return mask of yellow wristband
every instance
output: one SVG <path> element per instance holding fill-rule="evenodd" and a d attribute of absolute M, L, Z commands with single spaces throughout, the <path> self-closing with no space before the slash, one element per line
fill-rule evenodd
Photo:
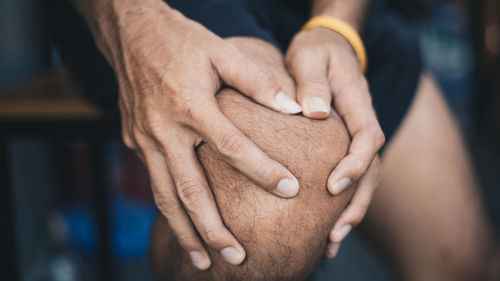
<path fill-rule="evenodd" d="M 361 68 L 365 73 L 367 66 L 367 56 L 365 48 L 363 43 L 359 35 L 354 28 L 347 23 L 339 19 L 327 16 L 316 16 L 311 19 L 302 27 L 301 31 L 304 31 L 314 27 L 321 27 L 328 28 L 338 33 L 346 39 L 350 44 L 359 60 Z"/>

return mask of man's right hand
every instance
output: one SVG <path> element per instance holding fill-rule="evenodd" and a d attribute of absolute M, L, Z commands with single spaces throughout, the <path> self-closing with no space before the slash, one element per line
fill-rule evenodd
<path fill-rule="evenodd" d="M 211 261 L 199 238 L 222 254 L 225 260 L 232 264 L 239 264 L 246 258 L 244 249 L 222 222 L 202 168 L 193 149 L 202 142 L 207 142 L 229 163 L 259 185 L 281 197 L 293 197 L 298 193 L 299 182 L 284 166 L 268 157 L 251 141 L 244 136 L 220 111 L 216 103 L 215 94 L 223 84 L 233 87 L 259 103 L 278 111 L 294 114 L 301 111 L 301 107 L 284 94 L 271 73 L 250 60 L 229 43 L 215 35 L 199 24 L 188 19 L 161 1 L 113 1 L 82 1 L 77 4 L 91 26 L 97 45 L 114 69 L 119 85 L 119 103 L 122 120 L 122 133 L 125 144 L 136 151 L 148 168 L 155 201 L 159 209 L 167 219 L 180 244 L 190 255 L 195 266 L 201 269 L 210 268 Z"/>

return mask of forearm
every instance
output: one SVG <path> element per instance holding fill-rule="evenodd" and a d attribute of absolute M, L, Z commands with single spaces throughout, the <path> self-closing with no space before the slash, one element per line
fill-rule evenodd
<path fill-rule="evenodd" d="M 370 1 L 368 0 L 355 0 L 357 1 L 349 0 L 314 0 L 312 10 L 312 16 L 326 15 L 341 19 L 347 22 L 352 26 L 359 32 L 361 32 L 363 28 L 365 18 Z"/>

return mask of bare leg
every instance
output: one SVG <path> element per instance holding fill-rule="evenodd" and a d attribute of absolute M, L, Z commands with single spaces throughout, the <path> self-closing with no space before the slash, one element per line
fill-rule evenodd
<path fill-rule="evenodd" d="M 376 192 L 363 227 L 365 231 L 387 253 L 403 280 L 500 280 L 500 276 L 492 277 L 497 274 L 500 264 L 498 260 L 498 252 L 488 221 L 486 219 L 479 194 L 477 184 L 464 143 L 462 141 L 459 131 L 448 108 L 430 76 L 423 76 L 413 105 L 401 128 L 383 155 L 383 171 L 379 189 Z M 494 273 L 495 264 L 497 273 Z"/>

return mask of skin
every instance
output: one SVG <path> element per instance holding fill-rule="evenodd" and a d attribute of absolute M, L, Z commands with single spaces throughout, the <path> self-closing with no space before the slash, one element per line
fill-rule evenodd
<path fill-rule="evenodd" d="M 398 275 L 400 280 L 414 281 L 421 280 L 439 281 L 484 280 L 500 280 L 500 249 L 484 209 L 473 167 L 456 122 L 433 78 L 425 74 L 420 81 L 416 97 L 409 112 L 397 133 L 384 151 L 380 185 L 375 192 L 365 220 L 360 227 L 365 237 L 383 253 Z"/>
<path fill-rule="evenodd" d="M 358 188 L 349 206 L 344 212 L 333 228 L 330 234 L 331 243 L 328 248 L 327 257 L 332 258 L 336 255 L 341 241 L 345 238 L 352 228 L 359 224 L 365 215 L 377 183 L 380 166 L 377 154 L 386 140 L 377 120 L 372 104 L 368 85 L 356 56 L 349 43 L 344 38 L 334 31 L 326 28 L 316 27 L 296 34 L 288 48 L 286 55 L 287 68 L 297 84 L 297 100 L 302 107 L 304 116 L 321 119 L 329 115 L 331 102 L 346 124 L 352 139 L 348 155 L 335 167 L 328 180 L 327 187 L 331 194 L 336 195 L 353 183 L 359 182 Z M 312 16 L 325 15 L 341 19 L 348 23 L 361 34 L 365 15 L 369 1 L 329 0 L 313 0 Z M 374 174 L 378 176 L 368 176 Z"/>
<path fill-rule="evenodd" d="M 326 248 L 329 231 L 350 200 L 355 189 L 349 188 L 337 196 L 331 196 L 324 187 L 332 169 L 347 153 L 350 140 L 345 126 L 334 110 L 326 120 L 314 120 L 299 116 L 290 116 L 274 112 L 259 105 L 231 89 L 223 89 L 217 95 L 218 104 L 225 115 L 246 135 L 262 148 L 267 154 L 285 164 L 299 179 L 301 190 L 298 195 L 292 199 L 284 199 L 273 196 L 261 190 L 252 182 L 226 164 L 208 145 L 202 144 L 197 151 L 225 224 L 244 246 L 247 251 L 247 259 L 238 267 L 225 264 L 215 252 L 209 251 L 214 261 L 210 269 L 206 271 L 195 270 L 189 261 L 189 256 L 183 252 L 173 236 L 169 224 L 159 215 L 152 230 L 151 247 L 152 263 L 157 280 L 241 280 L 250 281 L 267 280 L 303 280 L 312 272 Z M 284 66 L 282 54 L 272 45 L 259 39 L 245 38 L 230 38 L 229 40 L 240 50 L 248 56 L 267 65 L 284 88 L 294 87 Z"/>
<path fill-rule="evenodd" d="M 227 261 L 233 264 L 240 264 L 245 259 L 245 250 L 223 224 L 207 182 L 193 148 L 205 141 L 235 168 L 270 192 L 282 197 L 294 197 L 299 188 L 297 179 L 281 164 L 272 159 L 238 130 L 220 111 L 216 103 L 215 94 L 223 84 L 234 87 L 254 100 L 274 110 L 289 113 L 301 112 L 300 106 L 284 93 L 270 71 L 258 65 L 241 54 L 234 46 L 218 37 L 197 23 L 190 20 L 161 1 L 152 0 L 148 1 L 76 1 L 77 7 L 86 18 L 92 31 L 98 47 L 115 71 L 119 84 L 119 102 L 122 121 L 122 133 L 125 144 L 134 150 L 147 166 L 156 204 L 169 221 L 180 243 L 186 251 L 204 256 L 204 262 L 196 264 L 201 270 L 210 267 L 210 260 L 199 238 L 197 232 L 207 245 L 224 254 Z"/>
<path fill-rule="evenodd" d="M 120 103 L 123 121 L 124 141 L 142 157 L 148 167 L 157 205 L 166 217 L 183 249 L 201 254 L 205 259 L 197 268 L 205 269 L 211 265 L 201 240 L 217 252 L 229 244 L 239 253 L 236 263 L 244 259 L 244 249 L 222 224 L 204 176 L 193 151 L 195 145 L 205 141 L 241 172 L 268 190 L 275 190 L 276 182 L 284 177 L 293 177 L 283 166 L 271 160 L 236 130 L 232 130 L 241 142 L 225 137 L 215 128 L 206 125 L 221 122 L 233 128 L 221 115 L 213 97 L 221 85 L 229 84 L 269 108 L 285 111 L 272 100 L 284 84 L 276 80 L 271 71 L 236 52 L 232 45 L 185 18 L 158 1 L 120 1 L 74 0 L 80 11 L 87 19 L 99 47 L 115 70 L 120 83 Z M 472 171 L 454 121 L 441 101 L 439 91 L 434 87 L 421 87 L 416 99 L 425 102 L 415 103 L 408 119 L 385 153 L 381 188 L 375 193 L 365 230 L 377 245 L 385 245 L 385 252 L 405 280 L 498 280 L 498 252 L 488 224 L 484 217 Z M 348 154 L 334 170 L 328 183 L 328 191 L 335 193 L 349 184 L 338 185 L 339 179 L 349 179 L 345 183 L 359 182 L 359 186 L 349 206 L 336 222 L 330 235 L 332 242 L 328 256 L 335 256 L 339 243 L 364 215 L 377 182 L 380 165 L 375 155 L 384 140 L 372 109 L 369 92 L 355 56 L 347 42 L 335 32 L 320 27 L 296 35 L 286 54 L 287 67 L 297 84 L 299 102 L 305 109 L 304 116 L 323 119 L 330 111 L 311 110 L 306 103 L 308 92 L 323 99 L 328 106 L 330 98 L 346 124 L 352 139 Z M 314 14 L 327 14 L 344 19 L 357 29 L 361 29 L 365 1 L 326 1 L 315 1 Z M 260 174 L 252 169 L 276 167 L 278 177 L 272 172 Z M 316 72 L 308 78 L 307 61 L 314 63 Z M 240 151 L 252 151 L 263 158 L 247 157 Z M 166 132 L 174 132 L 175 139 L 167 139 Z M 236 147 L 240 153 L 226 154 Z M 293 93 L 285 90 L 289 97 L 294 98 Z M 179 143 L 188 143 L 190 147 L 182 147 Z M 435 190 L 443 191 L 434 197 Z M 200 84 L 203 88 L 189 88 Z M 405 207 L 407 216 L 401 216 Z M 419 215 L 427 212 L 426 219 Z M 256 89 L 254 85 L 267 85 Z M 457 223 L 456 217 L 464 218 Z M 409 156 L 413 161 L 408 165 Z"/>
<path fill-rule="evenodd" d="M 362 226 L 363 233 L 386 257 L 402 280 L 434 280 L 449 281 L 497 280 L 500 275 L 500 253 L 484 211 L 474 174 L 456 124 L 432 78 L 425 74 L 421 80 L 416 98 L 400 129 L 383 154 L 381 185 L 374 196 L 374 201 Z M 225 223 L 244 244 L 249 253 L 246 262 L 239 268 L 228 267 L 217 260 L 207 273 L 193 271 L 186 255 L 181 253 L 166 222 L 159 217 L 153 230 L 152 247 L 153 264 L 159 280 L 171 280 L 174 273 L 178 280 L 225 280 L 228 276 L 248 280 L 272 279 L 301 280 L 313 270 L 323 246 L 315 243 L 323 240 L 327 233 L 321 230 L 307 231 L 316 227 L 324 229 L 334 223 L 338 224 L 338 217 L 347 202 L 345 193 L 330 198 L 318 192 L 318 184 L 303 183 L 304 178 L 319 179 L 329 169 L 323 160 L 315 159 L 312 164 L 302 165 L 291 156 L 284 156 L 283 149 L 288 146 L 301 150 L 309 146 L 320 150 L 329 145 L 313 136 L 316 129 L 327 132 L 324 141 L 332 137 L 336 140 L 342 139 L 346 132 L 337 132 L 332 136 L 322 123 L 312 123 L 306 139 L 297 118 L 268 113 L 247 100 L 241 100 L 233 93 L 226 92 L 218 98 L 225 114 L 240 128 L 268 152 L 285 158 L 279 159 L 300 176 L 302 189 L 298 197 L 275 211 L 272 206 L 282 206 L 267 194 L 252 192 L 252 184 L 229 169 L 206 146 L 199 150 Z M 270 45 L 259 40 L 248 38 L 231 38 L 232 43 L 243 52 L 269 66 L 284 88 L 292 87 L 279 59 L 279 53 Z M 342 156 L 337 153 L 346 149 L 348 144 L 341 141 L 331 145 L 327 157 L 333 167 Z M 273 142 L 266 136 L 284 132 L 274 124 L 287 124 L 291 136 L 281 136 L 285 144 Z M 277 241 L 288 241 L 285 245 L 307 240 L 312 243 L 289 249 L 279 249 Z M 304 218 L 299 216 L 283 219 L 282 213 L 303 214 L 305 209 L 312 217 Z M 269 256 L 273 257 L 274 269 L 265 268 Z M 261 218 L 257 224 L 247 220 L 251 218 Z M 315 155 L 303 156 L 298 153 L 294 157 L 311 158 Z M 296 258 L 293 263 L 285 252 Z M 252 239 L 248 239 L 248 233 L 252 233 Z M 289 238 L 290 229 L 295 230 Z M 260 114 L 253 110 L 263 110 Z M 317 166 L 313 163 L 324 163 Z"/>
<path fill-rule="evenodd" d="M 223 223 L 200 164 L 193 149 L 202 142 L 206 142 L 236 169 L 268 191 L 278 196 L 288 198 L 295 196 L 299 190 L 298 180 L 284 166 L 263 153 L 261 149 L 241 133 L 221 112 L 216 103 L 215 94 L 223 85 L 231 86 L 260 104 L 274 110 L 289 114 L 299 113 L 303 108 L 295 102 L 295 92 L 285 91 L 268 68 L 246 57 L 229 42 L 218 37 L 197 23 L 189 20 L 160 0 L 73 0 L 77 8 L 87 21 L 99 49 L 113 68 L 119 84 L 119 102 L 122 121 L 122 135 L 125 144 L 135 151 L 147 166 L 156 204 L 171 226 L 182 247 L 189 253 L 203 256 L 203 261 L 196 264 L 201 269 L 209 268 L 211 261 L 201 241 L 222 254 L 227 262 L 238 264 L 245 259 L 245 250 Z M 360 188 L 345 213 L 344 225 L 335 225 L 332 232 L 333 249 L 347 235 L 346 231 L 359 222 L 364 214 L 376 184 L 376 177 L 363 175 L 373 174 L 379 169 L 376 153 L 385 140 L 373 110 L 367 85 L 354 54 L 345 40 L 333 31 L 316 28 L 296 36 L 287 54 L 288 67 L 300 90 L 299 102 L 308 108 L 304 74 L 309 70 L 302 54 L 318 50 L 314 59 L 316 67 L 330 70 L 310 78 L 316 81 L 328 81 L 329 86 L 316 92 L 329 104 L 328 96 L 334 97 L 334 105 L 345 122 L 353 140 L 348 154 L 335 169 L 328 180 L 328 189 L 334 196 L 358 180 Z M 315 1 L 315 14 L 326 14 L 342 18 L 360 28 L 367 2 L 339 1 Z M 330 114 L 330 109 L 318 114 L 311 110 L 303 113 L 307 117 L 324 119 Z M 338 75 L 329 64 L 342 65 L 344 75 Z M 318 60 L 330 56 L 327 64 Z M 334 43 L 330 48 L 323 43 Z"/>

